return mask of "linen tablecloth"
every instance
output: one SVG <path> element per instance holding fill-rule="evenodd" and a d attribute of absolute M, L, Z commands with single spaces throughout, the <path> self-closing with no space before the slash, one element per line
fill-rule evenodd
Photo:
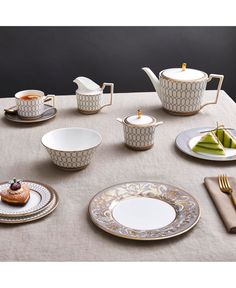
<path fill-rule="evenodd" d="M 18 225 L 0 225 L 0 261 L 216 261 L 236 261 L 236 235 L 227 233 L 214 205 L 203 184 L 204 177 L 226 173 L 230 176 L 235 176 L 235 162 L 213 162 L 192 158 L 177 150 L 175 146 L 175 139 L 178 133 L 184 130 L 197 127 L 215 126 L 217 121 L 224 124 L 228 127 L 236 127 L 236 105 L 225 92 L 221 91 L 218 104 L 204 107 L 197 115 L 185 117 L 171 115 L 162 110 L 160 101 L 155 93 L 126 93 L 114 94 L 113 105 L 94 115 L 85 115 L 79 114 L 76 108 L 76 96 L 56 96 L 56 104 L 58 111 L 56 118 L 40 124 L 19 124 L 10 122 L 4 118 L 3 109 L 14 105 L 14 98 L 0 99 L 1 114 L 0 125 L 0 172 L 1 182 L 14 177 L 33 180 L 49 184 L 58 192 L 60 199 L 59 207 L 49 216 L 36 222 Z M 181 188 L 192 194 L 198 200 L 201 210 L 201 218 L 197 226 L 190 231 L 180 236 L 167 240 L 147 242 L 134 241 L 118 238 L 100 230 L 90 220 L 87 213 L 89 201 L 96 193 L 105 188 L 119 183 L 140 180 L 149 180 L 171 184 Z M 94 129 L 101 133 L 103 141 L 90 165 L 84 170 L 76 172 L 67 172 L 59 169 L 53 165 L 45 149 L 40 142 L 42 136 L 47 132 L 57 128 L 74 126 L 85 127 Z M 115 118 L 135 114 L 136 110 L 141 108 L 145 114 L 156 117 L 165 123 L 156 129 L 155 144 L 152 150 L 141 152 L 131 151 L 123 145 L 123 128 Z M 216 91 L 207 91 L 205 95 L 205 101 L 214 98 Z"/>

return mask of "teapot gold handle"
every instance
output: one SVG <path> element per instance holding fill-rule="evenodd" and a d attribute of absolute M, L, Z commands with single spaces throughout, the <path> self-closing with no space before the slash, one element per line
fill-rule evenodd
<path fill-rule="evenodd" d="M 208 102 L 202 105 L 200 109 L 200 110 L 207 105 L 214 104 L 216 104 L 218 102 L 219 94 L 221 90 L 222 84 L 224 79 L 224 75 L 212 74 L 210 74 L 208 80 L 209 83 L 213 78 L 219 79 L 219 81 L 217 89 L 216 97 L 214 101 L 210 102 Z"/>
<path fill-rule="evenodd" d="M 114 89 L 114 84 L 112 83 L 103 83 L 102 87 L 101 88 L 103 91 L 107 85 L 108 86 L 110 87 L 110 102 L 106 104 L 104 104 L 103 107 L 102 105 L 100 109 L 101 109 L 107 106 L 111 106 L 112 105 L 112 101 Z"/>

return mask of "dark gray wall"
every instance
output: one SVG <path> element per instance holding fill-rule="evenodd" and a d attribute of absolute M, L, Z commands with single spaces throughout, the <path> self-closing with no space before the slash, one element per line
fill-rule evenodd
<path fill-rule="evenodd" d="M 13 96 L 17 91 L 30 88 L 43 90 L 47 93 L 60 94 L 73 94 L 77 86 L 71 81 L 78 76 L 88 76 L 98 83 L 115 82 L 115 92 L 152 91 L 153 89 L 147 77 L 140 67 L 149 66 L 156 73 L 165 68 L 180 66 L 182 62 L 187 62 L 189 67 L 200 69 L 208 73 L 217 73 L 226 75 L 223 88 L 236 102 L 236 82 L 235 77 L 236 65 L 236 27 L 0 27 L 0 97 L 6 97 Z M 215 89 L 217 84 L 215 83 L 208 88 Z"/>

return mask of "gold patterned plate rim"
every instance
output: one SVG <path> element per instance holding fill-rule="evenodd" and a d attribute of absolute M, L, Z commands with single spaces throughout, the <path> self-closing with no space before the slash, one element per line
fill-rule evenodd
<path fill-rule="evenodd" d="M 202 153 L 201 154 L 193 151 L 192 150 L 189 145 L 189 143 L 194 137 L 199 136 L 202 132 L 209 131 L 210 131 L 216 128 L 214 127 L 202 127 L 198 128 L 194 128 L 183 131 L 178 134 L 175 140 L 175 144 L 179 150 L 185 154 L 195 158 L 211 161 L 235 161 L 236 159 L 236 155 L 230 156 L 225 156 L 225 157 L 214 155 Z M 236 136 L 236 129 L 230 131 L 234 136 Z"/>
<path fill-rule="evenodd" d="M 57 109 L 54 107 L 50 105 L 45 104 L 43 105 L 47 107 L 45 108 L 52 108 L 52 109 L 45 112 L 40 118 L 34 119 L 28 119 L 30 120 L 20 118 L 17 114 L 12 114 L 5 111 L 4 116 L 5 114 L 6 119 L 7 119 L 10 121 L 18 123 L 27 123 L 29 124 L 43 122 L 51 119 L 55 117 L 57 113 Z M 16 108 L 16 106 L 10 108 L 12 108 L 12 109 Z"/>
<path fill-rule="evenodd" d="M 0 223 L 3 224 L 20 224 L 35 221 L 45 217 L 46 216 L 52 213 L 57 207 L 59 203 L 59 199 L 58 195 L 54 189 L 54 191 L 52 200 L 50 203 L 45 209 L 35 214 L 26 216 L 16 217 L 0 217 Z"/>
<path fill-rule="evenodd" d="M 28 211 L 26 206 L 25 204 L 26 211 L 24 212 L 17 212 L 17 207 L 11 206 L 12 210 L 12 212 L 11 213 L 3 212 L 2 213 L 0 209 L 0 217 L 16 217 L 27 216 L 32 215 L 38 213 L 49 206 L 50 205 L 53 198 L 53 194 L 55 193 L 55 190 L 51 187 L 42 183 L 35 181 L 28 180 L 24 180 L 21 182 L 27 184 L 30 186 L 29 188 L 40 195 L 41 201 L 34 207 L 28 209 Z M 3 186 L 7 186 L 8 182 L 4 182 L 0 183 L 0 187 L 3 191 L 6 187 Z M 0 197 L 0 202 L 1 200 L 1 195 Z M 2 189 L 1 185 L 2 186 L 4 187 Z M 43 188 L 43 192 L 41 191 Z M 15 207 L 15 212 L 14 210 Z"/>
<path fill-rule="evenodd" d="M 93 223 L 101 229 L 115 236 L 133 240 L 142 240 L 146 241 L 155 240 L 161 240 L 171 238 L 185 233 L 194 227 L 198 222 L 200 218 L 200 208 L 196 199 L 190 194 L 184 190 L 175 186 L 158 182 L 150 181 L 136 181 L 132 182 L 127 182 L 118 184 L 107 188 L 97 193 L 91 200 L 88 208 L 88 212 Z M 113 204 L 132 197 L 143 197 L 161 200 L 171 205 L 175 209 L 176 215 L 175 219 L 169 224 L 160 228 L 148 230 L 138 230 L 123 225 L 116 221 L 112 213 L 113 210 L 116 205 L 111 205 Z"/>

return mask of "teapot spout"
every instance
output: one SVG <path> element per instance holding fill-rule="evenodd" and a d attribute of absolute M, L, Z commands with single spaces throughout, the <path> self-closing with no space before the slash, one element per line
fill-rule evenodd
<path fill-rule="evenodd" d="M 154 73 L 153 73 L 151 69 L 147 67 L 143 67 L 142 70 L 144 70 L 150 79 L 155 89 L 158 94 L 159 96 L 160 94 L 160 87 L 159 80 Z"/>

